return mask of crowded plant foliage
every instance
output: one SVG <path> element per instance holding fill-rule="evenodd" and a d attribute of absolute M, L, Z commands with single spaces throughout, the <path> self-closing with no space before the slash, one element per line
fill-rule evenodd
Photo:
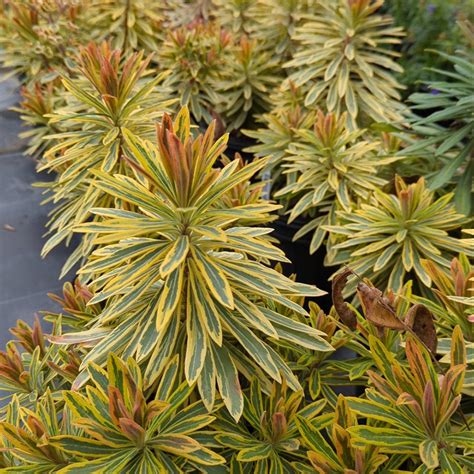
<path fill-rule="evenodd" d="M 60 295 L 51 294 L 59 309 L 44 312 L 31 324 L 20 320 L 11 331 L 13 338 L 0 353 L 0 471 L 30 473 L 345 473 L 474 473 L 473 447 L 474 343 L 474 234 L 471 211 L 474 149 L 473 28 L 468 2 L 419 2 L 409 12 L 400 0 L 119 0 L 0 0 L 0 73 L 20 80 L 22 100 L 14 108 L 25 124 L 26 154 L 55 179 L 37 182 L 52 207 L 42 254 L 45 258 L 60 243 L 71 248 L 61 275 L 76 271 Z M 317 276 L 310 279 L 291 270 L 314 266 Z"/>

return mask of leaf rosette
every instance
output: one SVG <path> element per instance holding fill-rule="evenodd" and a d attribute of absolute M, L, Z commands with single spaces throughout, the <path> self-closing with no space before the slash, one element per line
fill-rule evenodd
<path fill-rule="evenodd" d="M 85 223 L 78 227 L 79 231 L 96 234 L 95 244 L 104 246 L 95 251 L 80 273 L 89 278 L 98 292 L 88 303 L 107 302 L 106 307 L 85 332 L 56 338 L 58 342 L 101 340 L 83 361 L 83 368 L 91 359 L 102 363 L 110 350 L 136 356 L 139 362 L 146 360 L 145 383 L 152 384 L 172 355 L 183 352 L 185 378 L 191 384 L 197 381 L 200 394 L 208 408 L 214 406 L 216 382 L 223 400 L 234 417 L 238 419 L 244 406 L 238 374 L 268 376 L 277 381 L 284 375 L 292 389 L 299 389 L 300 385 L 287 365 L 265 339 L 285 339 L 315 350 L 330 351 L 332 347 L 321 337 L 323 333 L 281 314 L 273 309 L 277 303 L 297 313 L 306 314 L 305 310 L 291 299 L 295 296 L 317 296 L 324 293 L 315 287 L 295 282 L 265 264 L 271 261 L 286 262 L 285 254 L 272 244 L 268 236 L 270 227 L 249 227 L 241 224 L 241 220 L 259 221 L 278 206 L 267 201 L 253 202 L 229 208 L 222 205 L 222 198 L 233 188 L 246 181 L 265 165 L 265 160 L 258 160 L 243 166 L 238 157 L 220 169 L 212 167 L 225 148 L 227 136 L 214 140 L 214 123 L 204 135 L 192 138 L 189 113 L 184 107 L 173 123 L 167 114 L 158 128 L 158 151 L 153 144 L 126 133 L 125 138 L 132 155 L 128 162 L 146 179 L 146 184 L 127 176 L 96 171 L 96 187 L 136 209 L 93 209 L 94 214 L 104 217 L 100 222 Z"/>

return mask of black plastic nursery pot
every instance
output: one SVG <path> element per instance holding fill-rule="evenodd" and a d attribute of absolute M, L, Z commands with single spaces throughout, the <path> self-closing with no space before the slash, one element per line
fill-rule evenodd
<path fill-rule="evenodd" d="M 256 143 L 254 139 L 247 137 L 243 135 L 239 132 L 231 132 L 229 135 L 229 139 L 227 145 L 226 153 L 229 157 L 234 158 L 235 153 L 239 153 L 245 160 L 250 160 L 253 158 L 253 154 L 243 151 L 247 148 L 255 144 Z"/>
<path fill-rule="evenodd" d="M 327 314 L 330 310 L 332 305 L 330 276 L 334 273 L 335 267 L 324 267 L 324 261 L 326 254 L 325 247 L 321 246 L 313 255 L 309 254 L 310 240 L 310 236 L 293 241 L 294 234 L 306 223 L 303 219 L 297 219 L 289 224 L 286 217 L 281 217 L 270 224 L 275 230 L 271 235 L 278 239 L 280 243 L 279 245 L 291 263 L 282 264 L 284 273 L 288 276 L 292 274 L 297 274 L 297 281 L 315 285 L 320 289 L 326 291 L 327 295 L 306 299 L 309 301 L 315 301 Z M 332 387 L 336 394 L 342 394 L 346 396 L 360 396 L 364 391 L 363 387 L 356 385 L 341 386 Z M 346 360 L 355 358 L 358 355 L 352 350 L 343 347 L 334 352 L 331 358 L 335 360 Z"/>
<path fill-rule="evenodd" d="M 281 217 L 270 224 L 275 230 L 271 235 L 279 240 L 280 244 L 280 248 L 284 251 L 286 256 L 292 263 L 283 263 L 283 270 L 286 275 L 297 274 L 297 281 L 315 285 L 320 289 L 326 291 L 326 295 L 315 298 L 308 298 L 314 301 L 327 313 L 330 309 L 332 304 L 331 297 L 331 284 L 328 280 L 334 271 L 334 268 L 324 266 L 324 261 L 326 254 L 325 247 L 321 246 L 313 255 L 309 254 L 310 242 L 310 236 L 293 241 L 294 234 L 306 223 L 303 219 L 297 219 L 289 224 L 286 217 Z"/>

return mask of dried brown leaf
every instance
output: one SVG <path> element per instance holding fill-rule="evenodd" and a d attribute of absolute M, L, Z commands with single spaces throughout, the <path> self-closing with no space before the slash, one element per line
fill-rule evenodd
<path fill-rule="evenodd" d="M 430 350 L 434 354 L 436 353 L 437 341 L 436 331 L 433 318 L 433 314 L 422 304 L 416 304 L 410 308 L 405 317 L 405 323 L 417 336 Z"/>
<path fill-rule="evenodd" d="M 387 299 L 383 297 L 383 293 L 375 287 L 371 287 L 361 281 L 357 287 L 357 292 L 364 311 L 365 316 L 367 320 L 379 328 L 387 328 L 397 330 L 405 330 L 406 328 L 404 323 L 397 316 L 393 308 Z"/>
<path fill-rule="evenodd" d="M 355 330 L 357 326 L 357 318 L 355 312 L 349 308 L 348 304 L 344 300 L 342 293 L 347 282 L 348 276 L 352 274 L 352 270 L 346 267 L 342 272 L 335 276 L 332 282 L 332 301 L 337 314 L 343 323 L 348 326 L 351 330 Z"/>

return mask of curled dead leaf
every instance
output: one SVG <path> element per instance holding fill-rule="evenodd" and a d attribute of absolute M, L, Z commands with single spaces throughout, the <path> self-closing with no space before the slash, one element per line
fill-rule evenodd
<path fill-rule="evenodd" d="M 347 282 L 348 276 L 352 274 L 352 270 L 346 267 L 342 272 L 335 276 L 332 282 L 332 300 L 336 313 L 344 324 L 348 326 L 351 330 L 355 330 L 357 326 L 357 318 L 355 312 L 349 308 L 348 304 L 344 300 L 342 293 Z"/>
<path fill-rule="evenodd" d="M 223 121 L 221 117 L 215 110 L 211 110 L 211 115 L 213 119 L 216 123 L 214 133 L 214 140 L 218 139 L 225 134 L 226 130 L 226 128 Z"/>
<path fill-rule="evenodd" d="M 360 282 L 357 287 L 357 294 L 362 305 L 365 316 L 367 320 L 379 328 L 387 328 L 397 330 L 405 330 L 406 328 L 404 322 L 398 318 L 395 311 L 389 302 L 387 298 L 384 298 L 383 293 L 375 287 L 369 287 L 365 282 Z"/>
<path fill-rule="evenodd" d="M 405 317 L 405 323 L 430 350 L 434 354 L 436 353 L 437 341 L 436 331 L 433 318 L 433 314 L 423 304 L 416 304 L 410 308 Z"/>

